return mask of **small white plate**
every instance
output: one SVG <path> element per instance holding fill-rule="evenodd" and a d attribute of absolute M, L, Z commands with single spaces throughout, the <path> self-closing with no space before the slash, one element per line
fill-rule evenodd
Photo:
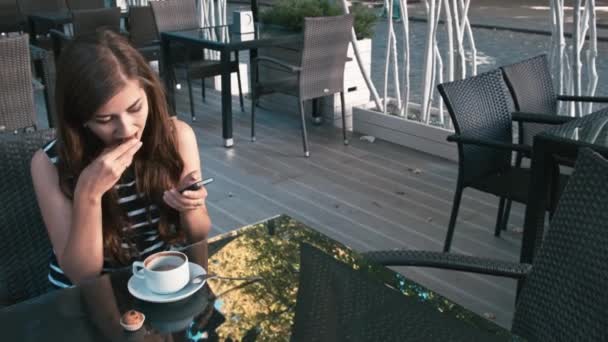
<path fill-rule="evenodd" d="M 145 284 L 145 280 L 132 275 L 128 282 L 128 291 L 135 297 L 144 301 L 156 303 L 165 303 L 174 302 L 189 297 L 201 288 L 207 281 L 204 281 L 200 283 L 194 284 L 190 282 L 183 288 L 175 293 L 167 294 L 158 294 L 149 290 Z M 189 262 L 189 267 L 190 279 L 199 275 L 205 274 L 207 273 L 204 268 L 197 264 Z"/>

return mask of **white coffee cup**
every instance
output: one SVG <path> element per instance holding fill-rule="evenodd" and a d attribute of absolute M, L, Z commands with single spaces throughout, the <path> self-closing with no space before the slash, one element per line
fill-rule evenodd
<path fill-rule="evenodd" d="M 147 287 L 150 291 L 160 294 L 169 294 L 179 291 L 187 285 L 190 279 L 188 260 L 187 256 L 183 253 L 176 251 L 165 251 L 153 254 L 147 257 L 143 262 L 135 261 L 132 266 L 132 271 L 135 276 L 144 280 Z"/>

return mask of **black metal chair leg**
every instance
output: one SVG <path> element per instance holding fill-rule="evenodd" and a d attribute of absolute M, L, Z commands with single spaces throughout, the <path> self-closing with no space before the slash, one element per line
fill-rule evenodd
<path fill-rule="evenodd" d="M 256 93 L 257 85 L 257 62 L 256 64 L 253 59 L 251 62 L 250 80 L 251 90 L 251 141 L 254 142 L 256 141 L 255 132 L 255 110 L 257 98 L 257 91 Z"/>
<path fill-rule="evenodd" d="M 245 112 L 244 105 L 244 101 L 243 96 L 241 79 L 240 72 L 238 64 L 238 59 L 237 61 L 237 79 L 239 91 L 239 97 L 241 109 L 242 112 Z"/>
<path fill-rule="evenodd" d="M 186 76 L 188 89 L 190 104 L 191 117 L 192 121 L 196 121 L 194 105 L 194 100 L 192 86 L 192 82 L 189 71 L 186 71 Z"/>
<path fill-rule="evenodd" d="M 506 203 L 501 224 L 501 229 L 503 230 L 507 230 L 510 213 L 512 201 L 511 200 L 507 200 Z"/>
<path fill-rule="evenodd" d="M 454 196 L 453 205 L 447 232 L 443 250 L 445 252 L 449 252 L 451 245 L 453 237 L 456 221 L 458 214 L 461 199 L 463 190 L 462 186 L 460 181 L 458 181 L 456 191 Z"/>
<path fill-rule="evenodd" d="M 501 228 L 502 230 L 502 225 L 504 214 L 505 204 L 506 198 L 504 197 L 500 197 L 496 222 L 495 226 L 495 230 L 494 234 L 496 237 L 500 236 Z"/>
<path fill-rule="evenodd" d="M 501 224 L 501 229 L 503 230 L 507 230 L 510 211 L 512 203 L 512 200 L 508 199 L 507 200 L 505 206 L 505 207 Z M 524 155 L 520 152 L 519 151 L 516 155 L 516 159 L 515 166 L 517 167 L 521 167 L 522 162 Z"/>
<path fill-rule="evenodd" d="M 203 78 L 201 78 L 201 87 L 202 99 L 205 104 L 206 102 L 206 94 L 205 79 Z"/>
<path fill-rule="evenodd" d="M 348 145 L 349 143 L 346 133 L 346 126 L 345 109 L 345 105 L 344 92 L 340 92 L 341 109 L 342 119 L 342 128 L 344 145 Z"/>
<path fill-rule="evenodd" d="M 308 157 L 310 156 L 308 145 L 307 133 L 306 129 L 305 116 L 303 101 L 302 102 L 298 96 L 299 107 L 301 118 L 302 131 L 303 147 L 305 156 Z"/>

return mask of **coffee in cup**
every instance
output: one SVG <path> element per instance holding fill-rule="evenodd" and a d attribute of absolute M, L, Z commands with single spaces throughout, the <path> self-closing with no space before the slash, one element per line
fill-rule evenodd
<path fill-rule="evenodd" d="M 176 292 L 180 290 L 187 285 L 190 279 L 188 260 L 187 256 L 183 253 L 176 251 L 165 251 L 153 254 L 147 257 L 143 262 L 135 261 L 132 267 L 134 276 L 144 279 L 146 287 L 151 291 L 160 294 L 168 294 Z"/>

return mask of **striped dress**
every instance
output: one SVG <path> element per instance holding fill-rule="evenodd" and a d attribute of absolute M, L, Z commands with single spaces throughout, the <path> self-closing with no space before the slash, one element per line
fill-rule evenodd
<path fill-rule="evenodd" d="M 150 203 L 143 198 L 142 194 L 138 194 L 136 190 L 136 183 L 133 168 L 129 166 L 115 186 L 118 192 L 120 207 L 126 212 L 131 224 L 123 230 L 131 230 L 131 246 L 125 241 L 122 245 L 123 248 L 128 249 L 135 248 L 133 254 L 138 256 L 131 261 L 142 260 L 151 254 L 161 251 L 169 249 L 170 246 L 160 239 L 158 232 L 158 223 L 160 214 L 156 205 Z M 73 286 L 59 266 L 54 252 L 51 256 L 48 278 L 52 285 L 58 288 L 63 288 Z M 58 157 L 55 145 L 55 139 L 45 145 L 43 149 L 53 164 L 57 163 Z M 106 257 L 104 261 L 102 273 L 106 273 L 125 266 L 113 262 Z M 151 212 L 148 218 L 146 207 Z"/>

